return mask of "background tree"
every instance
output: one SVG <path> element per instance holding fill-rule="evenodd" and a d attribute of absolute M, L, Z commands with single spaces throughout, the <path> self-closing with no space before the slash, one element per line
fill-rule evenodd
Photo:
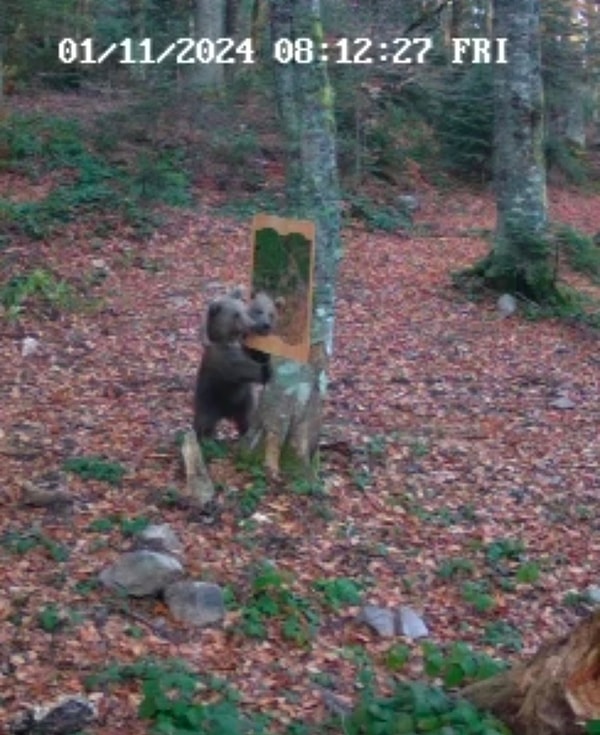
<path fill-rule="evenodd" d="M 544 236 L 547 224 L 546 178 L 543 150 L 544 123 L 540 44 L 540 6 L 538 0 L 495 0 L 494 33 L 496 38 L 506 37 L 510 54 L 509 63 L 496 65 L 494 69 L 494 180 L 497 209 L 497 220 L 494 249 L 476 269 L 494 287 L 538 300 L 546 300 L 555 294 L 553 263 Z"/>

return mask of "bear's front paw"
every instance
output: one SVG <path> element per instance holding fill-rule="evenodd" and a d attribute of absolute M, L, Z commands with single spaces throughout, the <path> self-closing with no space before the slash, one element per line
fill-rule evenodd
<path fill-rule="evenodd" d="M 272 376 L 272 370 L 270 362 L 266 362 L 261 365 L 261 380 L 264 385 L 271 380 Z"/>

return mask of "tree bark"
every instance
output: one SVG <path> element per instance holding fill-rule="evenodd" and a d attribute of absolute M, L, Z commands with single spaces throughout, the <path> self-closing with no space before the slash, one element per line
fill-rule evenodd
<path fill-rule="evenodd" d="M 503 238 L 509 222 L 532 233 L 543 233 L 547 223 L 546 185 L 543 152 L 543 97 L 541 71 L 539 0 L 495 0 L 494 30 L 496 38 L 507 37 L 510 56 L 508 63 L 495 65 L 495 150 L 494 173 L 497 209 L 497 232 L 500 249 L 508 244 Z"/>
<path fill-rule="evenodd" d="M 495 104 L 494 133 L 494 180 L 497 210 L 495 242 L 492 252 L 472 270 L 483 277 L 487 284 L 499 290 L 522 295 L 538 302 L 554 300 L 557 296 L 553 258 L 545 237 L 547 222 L 546 176 L 543 146 L 543 98 L 541 72 L 540 31 L 540 0 L 494 0 L 494 37 L 507 39 L 508 62 L 495 64 L 494 90 Z"/>
<path fill-rule="evenodd" d="M 516 735 L 581 735 L 585 731 L 582 723 L 600 718 L 600 611 L 578 625 L 571 634 L 543 646 L 529 663 L 519 665 L 508 671 L 486 680 L 472 684 L 462 690 L 461 695 L 477 707 L 490 711 L 509 726 Z"/>
<path fill-rule="evenodd" d="M 288 150 L 287 196 L 292 216 L 314 220 L 316 229 L 314 285 L 310 361 L 304 364 L 278 359 L 274 360 L 274 376 L 263 392 L 249 440 L 252 448 L 264 441 L 266 468 L 273 476 L 279 475 L 281 451 L 291 456 L 293 466 L 298 459 L 302 467 L 308 469 L 316 451 L 321 424 L 321 408 L 326 386 L 326 369 L 332 353 L 337 267 L 341 255 L 340 234 L 339 191 L 335 150 L 335 131 L 332 90 L 328 79 L 326 65 L 318 58 L 323 38 L 319 0 L 271 0 L 273 42 L 280 38 L 312 38 L 316 52 L 311 63 L 275 64 L 276 86 Z"/>
<path fill-rule="evenodd" d="M 225 0 L 195 0 L 194 25 L 196 39 L 209 39 L 214 43 L 217 39 L 225 37 Z M 222 89 L 224 84 L 224 64 L 213 63 L 194 63 L 194 78 L 196 85 L 202 88 Z"/>

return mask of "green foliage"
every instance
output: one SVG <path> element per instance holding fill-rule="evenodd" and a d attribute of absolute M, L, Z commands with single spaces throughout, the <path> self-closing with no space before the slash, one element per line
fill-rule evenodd
<path fill-rule="evenodd" d="M 353 579 L 343 577 L 331 579 L 320 579 L 315 581 L 313 585 L 315 589 L 323 595 L 324 602 L 327 607 L 338 612 L 343 606 L 360 605 L 362 598 L 362 586 Z"/>
<path fill-rule="evenodd" d="M 289 589 L 292 579 L 290 575 L 279 570 L 271 563 L 264 563 L 257 569 L 252 582 L 252 591 L 242 610 L 242 629 L 246 635 L 258 638 L 266 637 L 268 620 L 279 619 L 283 637 L 300 646 L 308 646 L 318 624 L 318 615 L 309 602 Z"/>
<path fill-rule="evenodd" d="M 389 206 L 376 204 L 372 200 L 365 196 L 357 194 L 346 194 L 344 198 L 348 206 L 347 216 L 352 219 L 357 219 L 363 222 L 367 228 L 374 231 L 379 230 L 391 232 L 401 229 L 409 228 L 411 224 L 410 220 L 405 213 L 399 207 L 393 208 Z"/>
<path fill-rule="evenodd" d="M 585 731 L 587 735 L 600 735 L 600 720 L 591 720 L 586 723 L 586 727 Z"/>
<path fill-rule="evenodd" d="M 505 663 L 491 658 L 487 654 L 474 651 L 467 644 L 459 642 L 451 645 L 447 653 L 432 642 L 423 642 L 423 651 L 425 672 L 432 677 L 441 678 L 447 687 L 461 687 L 471 682 L 489 678 L 508 667 Z"/>
<path fill-rule="evenodd" d="M 164 154 L 158 155 L 144 152 L 138 157 L 132 177 L 132 192 L 144 201 L 162 201 L 173 206 L 188 206 L 191 201 L 188 176 L 183 167 L 184 161 L 184 153 L 168 156 Z"/>
<path fill-rule="evenodd" d="M 517 561 L 521 560 L 525 551 L 525 547 L 522 541 L 508 538 L 495 540 L 489 543 L 486 548 L 485 553 L 487 562 L 491 567 L 496 567 L 504 560 L 513 561 Z"/>
<path fill-rule="evenodd" d="M 363 697 L 350 716 L 344 719 L 344 735 L 414 735 L 425 732 L 442 735 L 507 735 L 510 731 L 491 715 L 479 711 L 467 702 L 450 697 L 440 689 L 415 682 L 398 683 L 391 697 L 381 698 Z"/>
<path fill-rule="evenodd" d="M 70 555 L 68 548 L 61 544 L 46 536 L 36 527 L 24 532 L 20 532 L 6 531 L 0 538 L 0 545 L 9 551 L 14 554 L 23 555 L 36 548 L 40 548 L 46 551 L 53 560 L 57 562 L 64 562 L 68 560 Z"/>
<path fill-rule="evenodd" d="M 145 516 L 141 516 L 129 518 L 121 516 L 120 514 L 111 514 L 109 517 L 94 519 L 88 526 L 89 531 L 97 533 L 109 533 L 118 528 L 125 537 L 135 536 L 138 535 L 147 528 L 151 521 Z"/>
<path fill-rule="evenodd" d="M 122 518 L 120 522 L 121 531 L 125 537 L 138 535 L 150 525 L 150 519 L 144 516 L 140 516 L 132 518 Z"/>
<path fill-rule="evenodd" d="M 172 205 L 186 205 L 190 203 L 188 170 L 185 165 L 187 159 L 185 151 L 156 151 L 151 154 L 140 154 L 132 163 L 122 157 L 117 164 L 111 164 L 93 151 L 93 138 L 74 121 L 50 117 L 15 115 L 0 123 L 0 147 L 8 150 L 8 165 L 37 177 L 50 170 L 59 170 L 58 184 L 45 198 L 38 201 L 14 202 L 0 199 L 0 230 L 21 232 L 34 239 L 41 239 L 49 236 L 62 225 L 84 216 L 96 215 L 100 212 L 110 214 L 97 224 L 108 231 L 116 224 L 115 215 L 141 232 L 148 232 L 154 225 L 153 217 L 144 207 L 147 202 L 160 200 Z"/>
<path fill-rule="evenodd" d="M 594 243 L 593 238 L 584 235 L 573 228 L 568 226 L 560 227 L 556 234 L 556 240 L 560 249 L 573 269 L 586 274 L 600 283 L 600 247 Z"/>
<path fill-rule="evenodd" d="M 63 466 L 66 471 L 76 474 L 83 478 L 105 482 L 111 485 L 120 485 L 126 471 L 124 467 L 117 463 L 106 460 L 100 457 L 88 456 L 90 457 L 76 457 L 65 460 Z"/>
<path fill-rule="evenodd" d="M 230 447 L 227 442 L 214 439 L 203 439 L 201 443 L 202 455 L 207 463 L 215 459 L 224 459 L 230 455 Z"/>
<path fill-rule="evenodd" d="M 442 561 L 438 567 L 437 574 L 443 579 L 449 579 L 460 576 L 470 576 L 473 574 L 475 567 L 474 563 L 470 560 L 459 557 L 450 557 Z"/>
<path fill-rule="evenodd" d="M 521 633 L 515 628 L 503 620 L 499 620 L 486 625 L 483 639 L 484 643 L 500 648 L 511 651 L 520 651 L 523 647 Z"/>
<path fill-rule="evenodd" d="M 117 526 L 118 522 L 118 517 L 114 515 L 104 518 L 100 518 L 92 520 L 88 526 L 88 530 L 92 532 L 101 533 L 110 533 Z"/>
<path fill-rule="evenodd" d="M 87 678 L 86 687 L 90 689 L 102 688 L 129 680 L 141 680 L 142 698 L 138 711 L 141 718 L 152 721 L 152 732 L 175 735 L 195 735 L 200 732 L 206 735 L 251 735 L 263 732 L 264 717 L 250 718 L 239 711 L 239 696 L 221 680 L 215 677 L 201 676 L 191 671 L 187 665 L 177 660 L 168 660 L 156 662 L 151 659 L 143 659 L 133 664 L 113 664 L 101 672 Z"/>
<path fill-rule="evenodd" d="M 51 272 L 41 268 L 37 268 L 32 271 L 13 276 L 0 287 L 0 301 L 10 319 L 15 318 L 25 310 L 27 304 L 38 303 L 43 306 L 62 309 L 66 309 L 72 306 L 74 298 L 74 291 L 66 281 L 56 279 Z"/>
<path fill-rule="evenodd" d="M 588 605 L 590 601 L 589 595 L 585 592 L 580 592 L 570 591 L 565 594 L 562 601 L 564 606 L 573 607 L 577 607 L 583 605 Z"/>
<path fill-rule="evenodd" d="M 437 116 L 435 124 L 441 149 L 442 162 L 454 173 L 469 178 L 487 179 L 491 176 L 493 133 L 493 70 L 491 65 L 475 64 L 451 69 L 446 75 L 444 90 L 437 102 Z"/>
<path fill-rule="evenodd" d="M 410 658 L 411 654 L 411 650 L 406 644 L 397 643 L 392 645 L 384 655 L 384 662 L 387 669 L 392 672 L 397 673 L 403 668 Z"/>
<path fill-rule="evenodd" d="M 483 580 L 481 581 L 471 581 L 465 582 L 462 589 L 463 597 L 465 601 L 471 604 L 477 612 L 484 613 L 494 608 L 496 603 L 493 596 L 489 593 L 490 587 L 487 581 Z"/>
<path fill-rule="evenodd" d="M 516 574 L 516 581 L 522 584 L 533 584 L 539 580 L 540 574 L 540 567 L 536 562 L 530 561 L 531 562 L 526 562 L 518 567 Z"/>
<path fill-rule="evenodd" d="M 46 632 L 51 633 L 55 633 L 65 625 L 67 621 L 66 617 L 60 609 L 55 604 L 51 603 L 43 607 L 38 614 L 37 619 L 39 627 Z"/>

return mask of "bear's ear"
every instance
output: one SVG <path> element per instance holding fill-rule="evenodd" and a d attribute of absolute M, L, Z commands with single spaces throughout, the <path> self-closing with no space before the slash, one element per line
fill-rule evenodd
<path fill-rule="evenodd" d="M 244 288 L 241 286 L 237 286 L 230 292 L 229 297 L 235 299 L 244 301 L 243 300 L 245 299 Z"/>

